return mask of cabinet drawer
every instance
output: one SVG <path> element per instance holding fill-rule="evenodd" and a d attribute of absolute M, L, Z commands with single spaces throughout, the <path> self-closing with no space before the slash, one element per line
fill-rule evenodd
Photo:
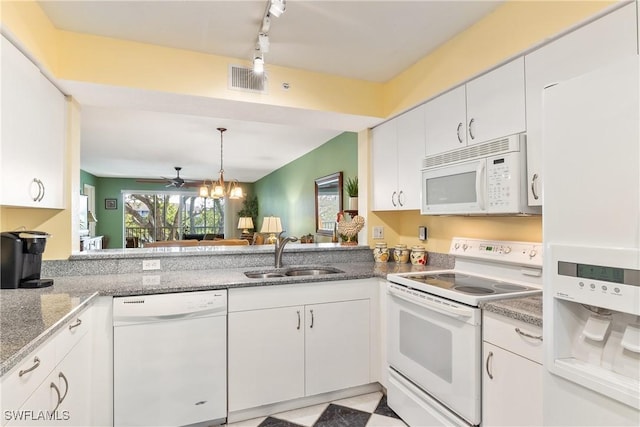
<path fill-rule="evenodd" d="M 483 340 L 490 343 L 541 364 L 543 360 L 543 351 L 542 328 L 531 324 L 486 311 L 483 314 Z"/>
<path fill-rule="evenodd" d="M 56 343 L 56 360 L 59 361 L 66 356 L 69 352 L 92 327 L 92 317 L 93 310 L 89 308 L 76 315 L 68 322 L 67 322 L 54 338 Z"/>
<path fill-rule="evenodd" d="M 3 378 L 1 386 L 2 390 L 1 397 L 2 411 L 18 411 L 22 405 L 50 373 L 54 368 L 56 364 L 56 356 L 55 341 L 49 340 L 26 357 L 7 374 Z M 3 418 L 2 426 L 8 421 Z"/>

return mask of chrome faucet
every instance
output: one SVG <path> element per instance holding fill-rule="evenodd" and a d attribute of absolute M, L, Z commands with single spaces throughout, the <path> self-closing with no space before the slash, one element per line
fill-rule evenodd
<path fill-rule="evenodd" d="M 289 242 L 294 242 L 298 240 L 298 238 L 294 236 L 290 236 L 280 240 L 280 236 L 279 234 L 275 242 L 275 268 L 282 268 L 282 255 L 285 245 Z"/>

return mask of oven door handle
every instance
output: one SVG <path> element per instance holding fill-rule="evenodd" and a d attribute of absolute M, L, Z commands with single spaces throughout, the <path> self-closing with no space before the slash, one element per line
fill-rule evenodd
<path fill-rule="evenodd" d="M 426 299 L 416 298 L 406 294 L 393 288 L 388 288 L 387 290 L 389 295 L 417 305 L 425 307 L 442 314 L 455 318 L 470 318 L 473 314 L 473 308 L 462 308 L 442 305 Z"/>

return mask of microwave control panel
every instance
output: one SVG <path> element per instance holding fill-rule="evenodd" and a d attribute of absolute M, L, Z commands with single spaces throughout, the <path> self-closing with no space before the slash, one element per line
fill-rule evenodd
<path fill-rule="evenodd" d="M 492 157 L 487 159 L 487 178 L 486 182 L 487 188 L 487 203 L 486 207 L 489 212 L 493 211 L 500 212 L 517 211 L 518 207 L 518 193 L 520 185 L 520 173 L 519 154 L 514 152 Z"/>

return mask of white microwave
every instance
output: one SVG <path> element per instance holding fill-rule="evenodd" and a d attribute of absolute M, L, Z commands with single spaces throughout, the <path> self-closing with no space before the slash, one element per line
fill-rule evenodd
<path fill-rule="evenodd" d="M 528 207 L 527 200 L 526 138 L 524 134 L 517 134 L 484 143 L 471 145 L 464 148 L 427 157 L 423 161 L 422 176 L 422 191 L 421 214 L 426 215 L 494 215 L 541 214 L 541 207 Z"/>

